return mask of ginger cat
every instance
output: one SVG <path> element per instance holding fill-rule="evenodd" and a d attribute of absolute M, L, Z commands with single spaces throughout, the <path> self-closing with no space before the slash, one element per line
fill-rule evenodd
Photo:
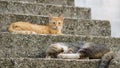
<path fill-rule="evenodd" d="M 10 24 L 9 28 L 8 26 L 8 31 L 11 32 L 25 34 L 63 34 L 61 32 L 63 24 L 64 17 L 62 16 L 64 15 L 62 15 L 58 17 L 53 17 L 50 13 L 49 16 L 49 23 L 46 25 L 42 25 L 32 24 L 28 22 L 17 22 Z"/>

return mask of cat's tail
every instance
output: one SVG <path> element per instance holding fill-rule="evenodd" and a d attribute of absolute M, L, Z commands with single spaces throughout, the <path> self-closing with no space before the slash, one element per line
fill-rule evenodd
<path fill-rule="evenodd" d="M 109 64 L 110 62 L 115 56 L 114 52 L 111 51 L 105 54 L 104 55 L 101 59 L 99 64 L 98 67 L 99 68 L 109 68 Z"/>
<path fill-rule="evenodd" d="M 20 33 L 25 34 L 27 32 L 28 33 L 30 32 L 24 31 L 23 32 L 19 25 L 15 24 L 17 23 L 13 23 L 9 25 L 11 26 L 8 27 L 8 31 L 14 33 Z"/>
<path fill-rule="evenodd" d="M 16 27 L 14 23 L 10 24 L 10 26 L 8 27 L 8 31 L 11 32 L 16 32 L 15 27 Z"/>

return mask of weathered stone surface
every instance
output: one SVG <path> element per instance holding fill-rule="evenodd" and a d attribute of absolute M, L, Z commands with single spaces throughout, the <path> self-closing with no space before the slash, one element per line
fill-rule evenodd
<path fill-rule="evenodd" d="M 110 36 L 111 34 L 111 27 L 109 21 L 101 20 L 95 20 L 77 19 L 65 18 L 64 22 L 63 31 L 62 29 L 63 34 L 70 34 L 77 35 L 75 34 L 80 35 L 88 35 L 103 36 Z M 0 31 L 7 31 L 7 29 L 10 23 L 16 22 L 19 21 L 24 21 L 31 22 L 35 24 L 45 24 L 49 22 L 48 20 L 49 20 L 47 16 L 40 16 L 28 15 L 8 14 L 4 15 L 6 14 L 0 14 Z"/>
<path fill-rule="evenodd" d="M 6 33 L 0 33 L 0 57 L 33 57 L 31 58 L 40 57 L 45 57 L 45 51 L 48 46 L 54 42 L 68 42 L 83 41 L 92 42 L 90 41 L 95 42 L 101 44 L 106 44 L 110 49 L 116 53 L 116 57 L 120 55 L 120 38 L 104 37 L 91 36 L 73 35 L 31 35 L 15 34 L 8 33 L 4 32 Z"/>
<path fill-rule="evenodd" d="M 120 66 L 120 58 L 116 58 L 110 62 L 109 68 L 119 68 Z"/>
<path fill-rule="evenodd" d="M 39 3 L 49 4 L 62 5 L 67 5 L 74 6 L 74 0 L 61 0 L 63 1 L 59 0 L 0 0 L 1 1 L 9 1 L 22 2 L 26 2 Z"/>
<path fill-rule="evenodd" d="M 5 33 L 1 33 L 0 36 L 0 57 L 3 58 L 7 58 L 11 57 L 16 58 L 24 57 L 29 58 L 41 58 L 39 57 L 44 58 L 45 56 L 45 51 L 46 49 L 51 43 L 56 42 L 71 42 L 82 41 L 95 42 L 101 44 L 106 44 L 110 49 L 111 47 L 111 50 L 115 52 L 116 56 L 114 57 L 118 59 L 113 60 L 115 61 L 110 63 L 110 68 L 119 68 L 120 64 L 119 65 L 120 61 L 119 57 L 120 53 L 120 45 L 119 47 L 120 43 L 120 38 L 104 37 L 100 36 L 96 37 L 98 36 L 86 36 L 74 35 L 76 36 L 70 35 L 29 35 L 17 34 Z M 42 59 L 41 63 L 37 62 L 34 61 L 36 60 L 28 60 L 24 59 L 26 60 L 20 60 L 14 61 L 17 65 L 14 65 L 20 67 L 18 66 L 20 65 L 21 68 L 22 68 L 22 66 L 30 67 L 29 66 L 31 67 L 29 68 L 33 67 L 31 65 L 33 65 L 37 67 L 38 66 L 39 68 L 39 65 L 41 64 L 43 68 L 47 66 L 44 66 L 42 62 L 42 61 L 46 64 L 48 64 L 48 66 L 52 67 L 56 66 L 61 67 L 61 65 L 66 65 L 66 67 L 67 68 L 67 66 L 69 66 L 71 62 L 76 64 L 73 65 L 77 68 L 77 65 L 78 67 L 80 63 L 80 66 L 81 68 L 81 65 L 83 65 L 82 68 L 87 67 L 85 66 L 92 68 L 96 68 L 96 63 L 98 63 L 98 61 L 94 64 L 92 63 L 95 63 L 93 62 L 86 61 L 85 63 L 86 64 L 81 64 L 81 62 L 76 62 L 78 61 L 73 62 L 70 60 L 69 62 L 63 61 L 65 60 L 61 61 L 58 60 L 54 62 L 55 61 L 44 61 Z M 13 63 L 14 64 L 13 61 L 7 60 L 5 61 L 2 60 L 1 63 L 3 63 L 3 61 L 6 66 L 10 66 Z M 94 65 L 92 65 L 94 67 L 91 67 L 91 64 L 92 64 Z M 36 59 L 39 61 L 41 60 Z M 77 64 L 75 63 L 79 63 L 79 64 Z M 3 67 L 5 66 L 3 65 L 2 65 Z M 52 64 L 49 63 L 51 62 Z M 118 62 L 116 63 L 113 62 Z M 85 61 L 84 59 L 83 61 Z M 9 62 L 13 62 L 11 63 Z M 37 63 L 38 63 L 37 65 L 36 62 Z M 34 65 L 35 63 L 36 65 Z M 60 66 L 58 65 L 60 64 Z"/>
<path fill-rule="evenodd" d="M 10 59 L 4 59 L 0 58 L 0 68 L 14 68 L 14 62 Z"/>
<path fill-rule="evenodd" d="M 3 68 L 97 68 L 98 66 L 98 61 L 100 61 L 96 59 L 94 60 L 80 60 L 70 59 L 72 60 L 68 59 L 63 59 L 65 60 L 59 59 L 51 59 L 37 58 L 0 58 L 0 67 Z"/>
<path fill-rule="evenodd" d="M 15 2 L 1 1 L 0 2 L 0 13 L 5 14 L 14 13 L 19 14 L 23 14 L 38 15 L 48 15 L 48 13 L 50 13 L 56 16 L 61 15 L 59 14 L 64 14 L 65 17 L 76 18 L 86 19 L 90 19 L 91 17 L 91 12 L 90 8 L 84 8 L 80 7 L 82 8 L 70 6 L 60 5 L 54 5 L 46 4 L 38 3 L 40 4 L 33 3 L 29 3 Z"/>
<path fill-rule="evenodd" d="M 119 59 L 120 51 L 120 38 L 116 38 L 110 37 L 111 33 L 110 27 L 110 23 L 108 21 L 92 20 L 82 20 L 85 19 L 91 19 L 91 9 L 89 8 L 84 8 L 74 7 L 74 0 L 28 0 L 0 0 L 0 68 L 96 68 L 98 67 L 99 59 L 89 60 L 88 59 L 78 60 L 70 59 L 72 60 L 66 59 L 65 60 L 59 59 L 44 59 L 45 55 L 45 51 L 48 46 L 52 43 L 57 42 L 70 42 L 83 41 L 94 42 L 102 44 L 106 44 L 111 50 L 115 52 L 115 59 L 110 63 L 110 67 L 108 68 L 119 68 L 120 66 L 120 57 Z M 7 31 L 7 28 L 10 23 L 18 21 L 26 21 L 31 22 L 37 24 L 46 24 L 47 21 L 48 23 L 48 18 L 46 15 L 48 15 L 48 13 L 51 13 L 56 16 L 63 13 L 65 17 L 69 17 L 67 18 L 65 18 L 64 22 L 65 22 L 63 27 L 64 27 L 62 31 L 65 34 L 74 34 L 72 35 L 30 35 L 16 34 L 12 34 L 7 32 L 3 33 L 1 32 Z M 38 15 L 43 15 L 45 16 L 36 16 Z M 95 36 L 90 36 L 90 35 L 94 35 Z M 72 18 L 74 19 L 69 19 Z"/>

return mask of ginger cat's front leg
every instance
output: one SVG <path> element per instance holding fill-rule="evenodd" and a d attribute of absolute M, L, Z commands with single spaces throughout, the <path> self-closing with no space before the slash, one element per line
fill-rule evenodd
<path fill-rule="evenodd" d="M 57 35 L 65 35 L 61 32 L 58 32 Z"/>
<path fill-rule="evenodd" d="M 52 30 L 51 29 L 50 34 L 62 35 L 62 32 L 60 32 L 56 30 Z"/>

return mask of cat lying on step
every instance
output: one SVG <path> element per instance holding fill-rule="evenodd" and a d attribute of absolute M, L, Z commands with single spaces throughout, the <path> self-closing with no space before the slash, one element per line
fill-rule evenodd
<path fill-rule="evenodd" d="M 46 58 L 54 58 L 69 59 L 81 59 L 85 58 L 94 59 L 101 59 L 100 63 L 99 68 L 107 68 L 109 63 L 114 57 L 114 54 L 109 48 L 108 49 L 106 45 L 97 44 L 92 42 L 82 42 L 68 43 L 67 42 L 63 43 L 62 42 L 60 43 L 55 43 L 50 45 L 46 51 Z"/>
<path fill-rule="evenodd" d="M 54 43 L 56 44 L 52 44 L 47 48 L 46 53 L 46 58 L 57 58 L 57 55 L 61 53 L 71 53 L 73 50 L 67 46 L 66 46 L 62 43 Z"/>
<path fill-rule="evenodd" d="M 42 25 L 32 24 L 28 22 L 19 22 L 11 23 L 9 27 L 8 26 L 8 31 L 11 32 L 15 33 L 28 34 L 62 34 L 61 29 L 62 31 L 63 22 L 64 18 L 63 15 L 62 15 L 58 17 L 53 17 L 50 13 L 49 18 L 49 23 L 46 25 Z"/>

